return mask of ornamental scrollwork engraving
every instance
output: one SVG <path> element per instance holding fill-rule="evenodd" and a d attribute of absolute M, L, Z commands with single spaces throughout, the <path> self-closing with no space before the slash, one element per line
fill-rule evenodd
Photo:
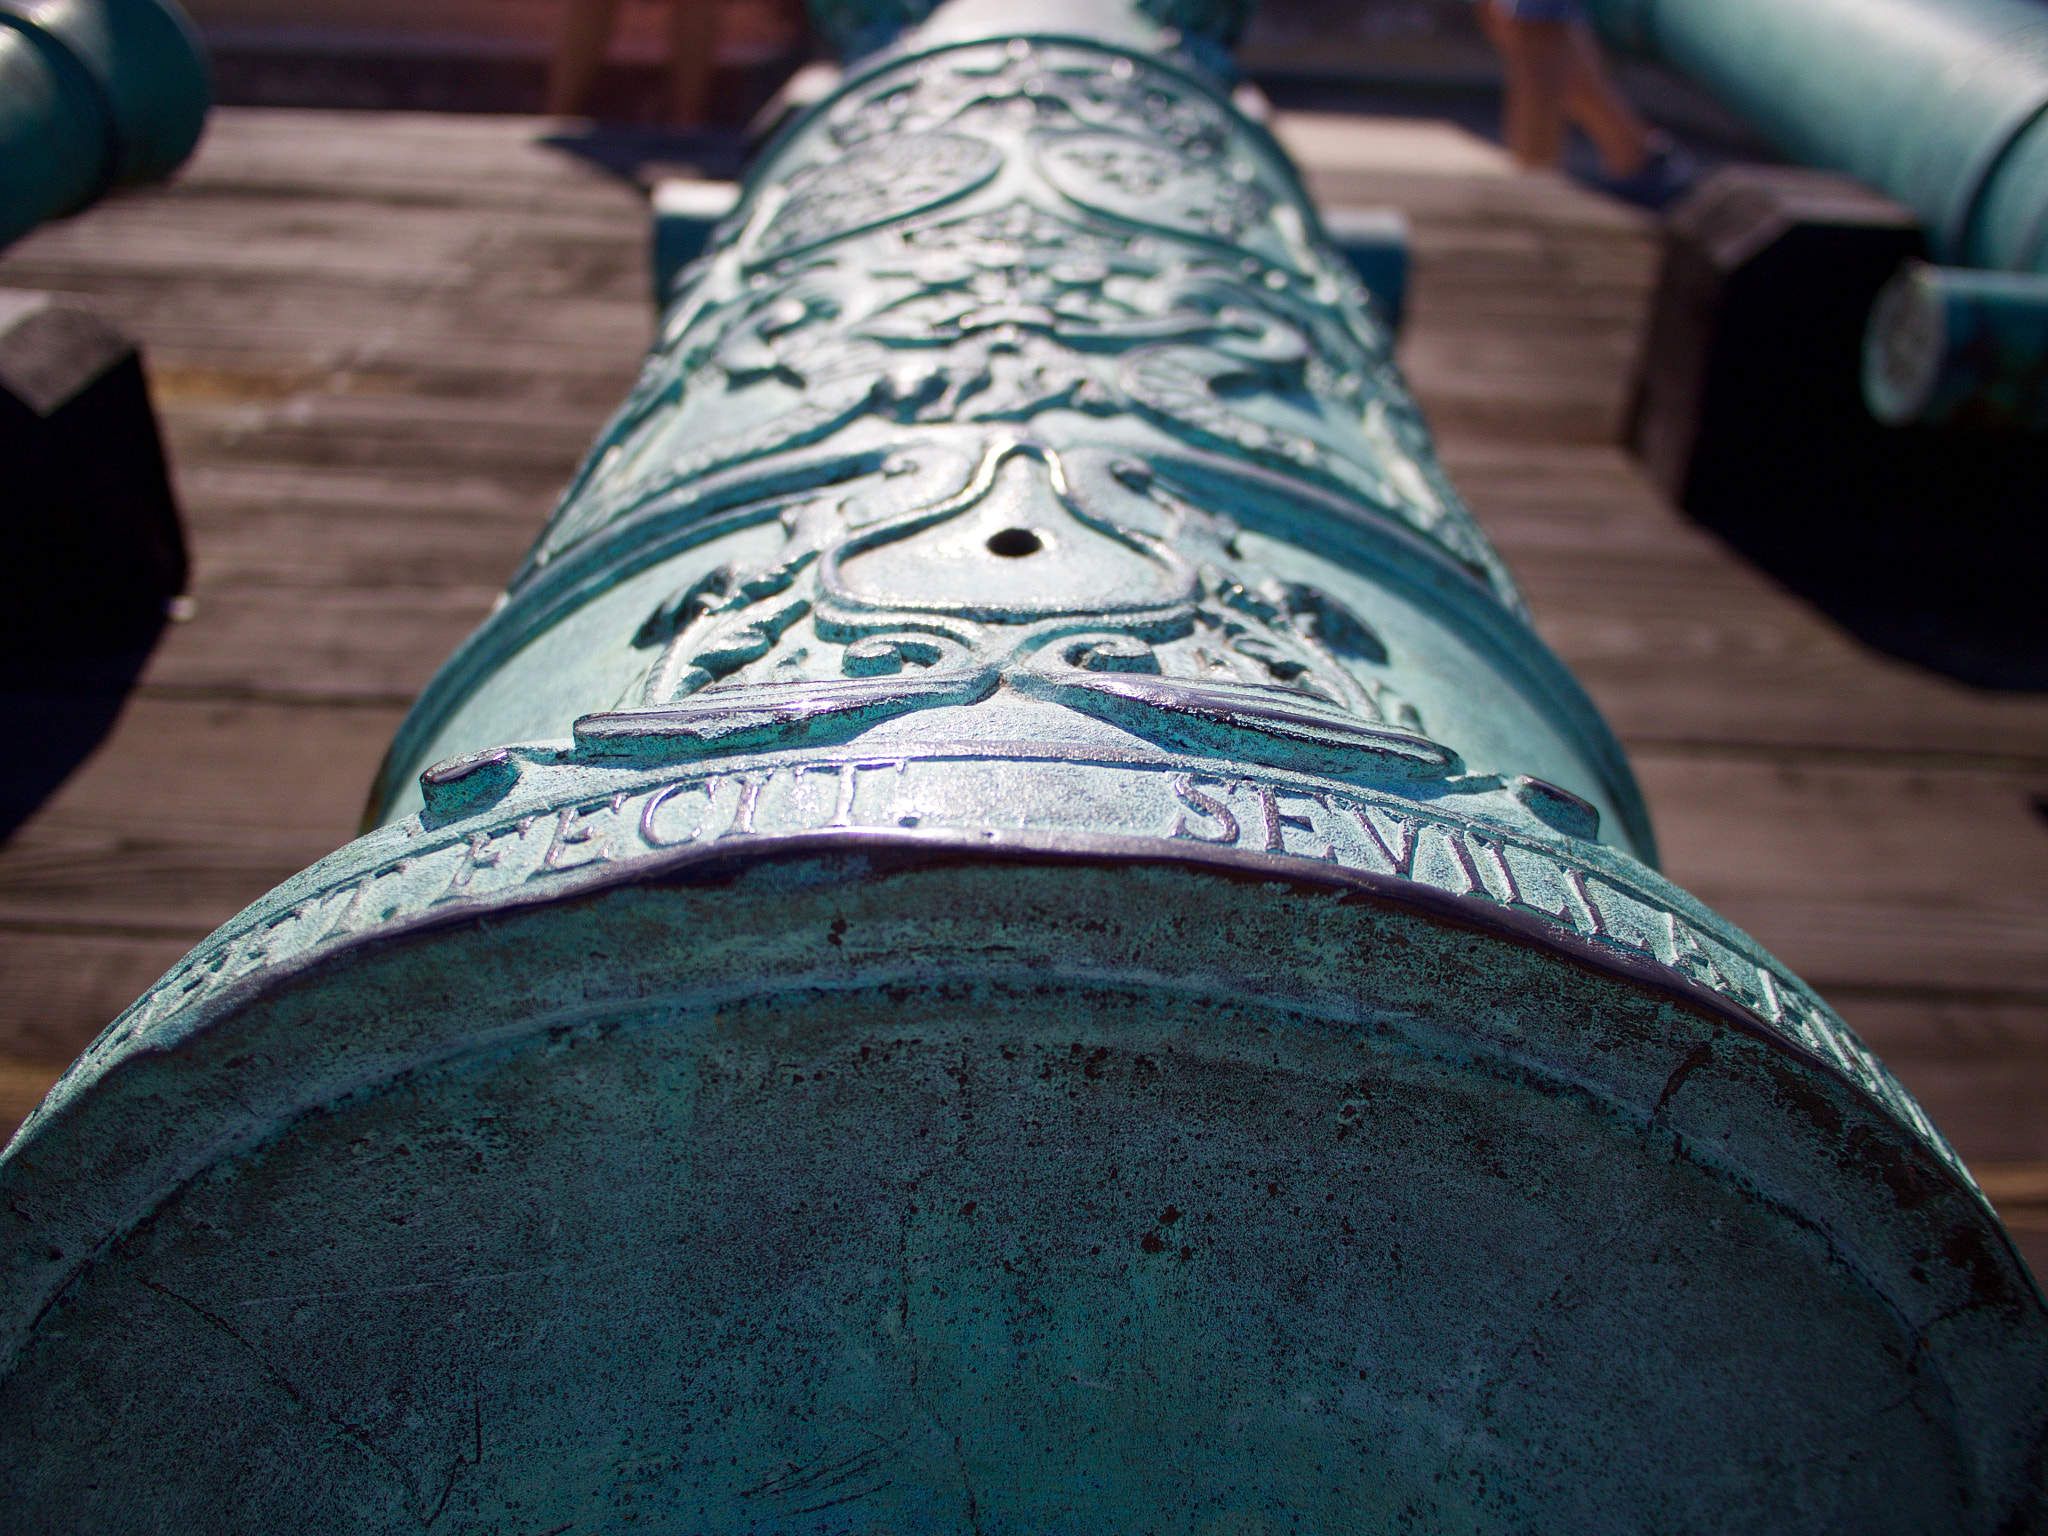
<path fill-rule="evenodd" d="M 897 136 L 860 146 L 834 161 L 812 166 L 783 185 L 774 211 L 755 247 L 760 260 L 785 255 L 914 213 L 960 196 L 988 179 L 1003 164 L 1000 152 L 984 140 L 959 134 L 931 133 Z"/>
<path fill-rule="evenodd" d="M 812 0 L 809 7 L 814 27 L 842 50 L 877 47 L 903 29 L 916 25 L 931 15 L 938 0 Z M 1253 0 L 1141 0 L 1136 9 L 1165 27 L 1227 49 L 1234 44 L 1250 19 Z"/>
<path fill-rule="evenodd" d="M 1389 339 L 1343 263 L 1326 245 L 1284 159 L 1197 81 L 1158 62 L 1070 43 L 961 46 L 886 69 L 856 84 L 788 142 L 682 285 L 637 388 L 597 444 L 526 572 L 705 477 L 798 450 L 867 445 L 889 426 L 1009 426 L 1054 450 L 1115 441 L 1143 461 L 1174 441 L 1222 451 L 1339 494 L 1422 535 L 1518 609 L 1512 582 L 1429 452 L 1426 430 L 1393 370 Z"/>
<path fill-rule="evenodd" d="M 947 448 L 910 449 L 892 466 L 901 485 L 806 500 L 783 513 L 784 547 L 771 562 L 717 567 L 664 601 L 643 622 L 635 642 L 656 652 L 634 707 L 668 713 L 688 701 L 691 720 L 754 715 L 777 706 L 768 692 L 801 684 L 807 721 L 843 713 L 850 726 L 872 721 L 879 706 L 979 699 L 1000 682 L 1112 720 L 1144 737 L 1248 759 L 1384 776 L 1391 751 L 1403 776 L 1425 760 L 1447 771 L 1454 756 L 1424 738 L 1421 717 L 1374 673 L 1390 656 L 1368 620 L 1316 587 L 1277 579 L 1243 556 L 1234 523 L 1179 496 L 1142 461 L 1102 445 L 1059 452 L 1031 439 L 1006 437 L 989 440 L 969 467 Z M 912 688 L 842 689 L 846 679 L 914 681 Z"/>

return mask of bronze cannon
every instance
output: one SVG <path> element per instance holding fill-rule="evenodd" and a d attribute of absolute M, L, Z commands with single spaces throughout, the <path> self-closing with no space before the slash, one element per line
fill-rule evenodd
<path fill-rule="evenodd" d="M 1231 6 L 955 2 L 889 40 L 881 9 L 836 17 L 871 53 L 762 153 L 738 203 L 674 290 L 645 370 L 492 615 L 433 681 L 393 745 L 361 838 L 274 891 L 201 944 L 87 1050 L 0 1159 L 10 1238 L 0 1270 L 0 1427 L 9 1529 L 579 1531 L 2017 1531 L 2039 1525 L 2048 1341 L 2040 1293 L 1965 1169 L 1909 1095 L 1814 993 L 1751 940 L 1664 880 L 1629 766 L 1438 464 L 1377 315 L 1274 140 L 1230 105 Z"/>

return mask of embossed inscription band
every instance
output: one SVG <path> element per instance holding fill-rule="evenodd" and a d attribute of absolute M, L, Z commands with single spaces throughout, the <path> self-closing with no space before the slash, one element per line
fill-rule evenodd
<path fill-rule="evenodd" d="M 512 803 L 430 833 L 414 824 L 377 835 L 381 858 L 346 860 L 323 882 L 319 865 L 211 938 L 99 1041 L 79 1065 L 180 1032 L 178 1020 L 260 969 L 286 967 L 359 939 L 470 906 L 554 898 L 569 878 L 634 880 L 678 851 L 727 850 L 747 839 L 845 833 L 961 833 L 1007 847 L 1099 851 L 1102 840 L 1125 839 L 1124 856 L 1140 856 L 1143 840 L 1170 858 L 1213 848 L 1307 860 L 1529 915 L 1592 948 L 1663 969 L 1753 1015 L 1879 1102 L 1968 1176 L 1920 1109 L 1842 1023 L 1803 983 L 1666 881 L 1593 843 L 1514 829 L 1509 794 L 1482 790 L 1485 810 L 1433 815 L 1413 802 L 1325 779 L 1218 774 L 1188 760 L 1092 761 L 948 750 L 936 742 L 914 757 L 740 758 L 712 772 L 586 776 L 583 793 L 566 803 L 519 794 Z M 960 811 L 1009 801 L 1017 810 L 1006 823 Z M 574 781 L 571 770 L 528 766 L 534 784 Z M 1033 794 L 1020 802 L 1014 787 L 1027 778 Z"/>

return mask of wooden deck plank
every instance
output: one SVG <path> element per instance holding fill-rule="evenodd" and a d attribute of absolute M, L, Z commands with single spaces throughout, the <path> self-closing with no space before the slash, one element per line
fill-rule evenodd
<path fill-rule="evenodd" d="M 197 155 L 182 171 L 170 191 L 233 188 L 314 204 L 340 196 L 366 197 L 393 204 L 432 204 L 508 208 L 559 207 L 579 199 L 599 205 L 618 189 L 600 171 L 572 156 L 534 151 L 536 137 L 579 130 L 577 124 L 517 116 L 301 109 L 231 108 L 214 111 Z M 132 195 L 138 199 L 164 196 L 154 190 Z"/>
<path fill-rule="evenodd" d="M 181 495 L 189 507 L 201 507 L 214 528 L 210 538 L 230 536 L 240 520 L 253 516 L 303 517 L 310 522 L 342 523 L 359 518 L 382 518 L 387 532 L 400 523 L 417 523 L 431 534 L 438 524 L 450 521 L 536 526 L 559 494 L 559 482 L 501 476 L 448 476 L 431 469 L 397 469 L 385 466 L 348 467 L 204 462 L 179 465 Z M 442 528 L 451 555 L 460 556 L 460 543 L 475 535 L 475 528 Z"/>
<path fill-rule="evenodd" d="M 1496 441 L 1609 444 L 1616 435 L 1654 271 L 1652 224 L 1639 212 L 1551 177 L 1421 176 L 1312 167 L 1306 179 L 1317 197 L 1330 204 L 1401 207 L 1413 223 L 1408 326 L 1399 355 L 1412 387 L 1439 432 L 1479 434 Z"/>
<path fill-rule="evenodd" d="M 115 205 L 104 242 L 61 241 L 36 233 L 10 262 L 17 284 L 91 291 L 121 319 L 164 320 L 195 331 L 217 326 L 247 345 L 261 305 L 286 326 L 360 350 L 367 340 L 410 341 L 430 360 L 444 341 L 488 344 L 501 335 L 602 347 L 621 334 L 643 347 L 654 319 L 648 306 L 643 241 L 621 247 L 597 220 L 559 231 L 537 229 L 512 237 L 491 227 L 496 214 L 478 210 L 389 212 L 351 199 L 318 221 L 298 221 L 290 240 L 232 228 L 238 243 L 233 258 L 209 260 L 205 239 L 189 232 L 193 222 L 233 224 L 234 203 L 187 199 L 176 223 L 130 217 L 147 205 Z M 479 304 L 504 307 L 488 332 L 415 336 L 410 326 L 443 310 L 460 313 Z M 640 312 L 611 310 L 605 300 L 628 299 Z M 421 316 L 393 313 L 393 304 L 419 304 Z M 373 256 L 351 250 L 360 240 L 379 243 Z M 552 262 L 552 268 L 521 272 L 524 262 Z M 606 328 L 593 339 L 587 327 L 601 318 Z M 539 301 L 530 310 L 511 303 L 521 297 Z"/>
<path fill-rule="evenodd" d="M 1616 448 L 1504 442 L 1460 432 L 1442 438 L 1444 463 L 1495 538 L 1531 600 L 1540 631 L 1590 691 L 1619 735 L 1632 743 L 1719 742 L 1821 750 L 2048 759 L 2048 698 L 1974 690 L 1869 651 L 1665 505 L 1635 465 Z"/>
<path fill-rule="evenodd" d="M 1666 869 L 1673 879 L 1755 936 L 1825 995 L 1836 988 L 1948 990 L 1965 997 L 1979 991 L 2048 997 L 2048 831 L 2030 801 L 2048 786 L 2048 773 L 1895 766 L 1798 758 L 1719 758 L 1647 748 L 1632 754 L 1658 829 Z"/>
<path fill-rule="evenodd" d="M 497 587 L 401 589 L 351 592 L 239 589 L 223 593 L 204 589 L 196 619 L 172 632 L 145 673 L 144 694 L 200 693 L 307 703 L 321 701 L 408 705 L 440 664 L 487 615 Z M 292 650 L 266 648 L 283 628 L 293 631 Z"/>
<path fill-rule="evenodd" d="M 304 464 L 316 467 L 435 470 L 452 477 L 552 477 L 558 484 L 565 481 L 607 413 L 601 409 L 522 400 L 454 400 L 426 395 L 376 396 L 307 393 L 282 402 L 183 409 L 165 414 L 170 447 L 180 465 L 188 460 Z"/>
<path fill-rule="evenodd" d="M 403 587 L 429 593 L 437 589 L 499 586 L 542 522 L 540 515 L 459 516 L 436 509 L 394 512 L 385 507 L 314 507 L 296 493 L 288 502 L 210 506 L 207 521 L 207 579 L 216 586 L 306 587 L 386 590 Z"/>
<path fill-rule="evenodd" d="M 8 1076 L 25 1083 L 34 1071 L 46 1072 L 45 1085 L 132 1001 L 188 951 L 193 941 L 185 936 L 122 932 L 0 931 L 0 1096 Z M 4 1125 L 4 1099 L 0 1099 L 0 1125 Z"/>
<path fill-rule="evenodd" d="M 0 852 L 0 929 L 133 930 L 202 936 L 262 893 L 353 837 L 368 784 L 404 710 L 388 704 L 342 708 L 257 701 L 144 697 L 133 698 L 106 744 Z"/>

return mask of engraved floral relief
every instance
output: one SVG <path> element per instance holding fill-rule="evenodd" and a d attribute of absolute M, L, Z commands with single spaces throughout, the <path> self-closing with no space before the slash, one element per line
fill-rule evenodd
<path fill-rule="evenodd" d="M 1272 208 L 1273 197 L 1255 183 L 1256 170 L 1249 161 L 1216 156 L 1197 158 L 1177 150 L 1123 135 L 1091 133 L 1040 138 L 1039 162 L 1049 182 L 1074 203 L 1102 215 L 1161 227 L 1182 234 L 1234 244 L 1265 222 Z"/>
<path fill-rule="evenodd" d="M 962 194 L 985 181 L 1003 164 L 1002 152 L 982 139 L 957 134 L 931 133 L 886 138 L 799 173 L 785 185 L 778 210 L 755 249 L 757 260 L 776 257 L 913 213 Z"/>
<path fill-rule="evenodd" d="M 1101 49 L 1016 43 L 959 48 L 903 64 L 855 87 L 791 144 L 680 291 L 645 371 L 544 536 L 529 572 L 597 532 L 741 466 L 861 441 L 864 422 L 1007 426 L 1056 447 L 1099 436 L 1127 420 L 1130 451 L 1142 457 L 1157 432 L 1332 489 L 1422 533 L 1518 607 L 1511 581 L 1428 453 L 1425 431 L 1393 369 L 1387 339 L 1340 260 L 1319 242 L 1287 169 L 1220 103 L 1179 75 Z"/>
<path fill-rule="evenodd" d="M 1015 40 L 949 51 L 851 89 L 827 111 L 824 130 L 834 144 L 845 148 L 887 135 L 926 132 L 955 124 L 986 132 L 1015 132 L 1035 128 L 1120 130 L 1156 141 L 1198 160 L 1223 153 L 1235 132 L 1228 109 L 1176 76 L 1104 50 Z"/>
<path fill-rule="evenodd" d="M 926 19 L 936 7 L 938 0 L 812 0 L 809 7 L 813 26 L 843 50 L 852 45 L 877 46 L 900 30 Z M 1254 0 L 1138 0 L 1135 8 L 1165 27 L 1224 49 L 1233 46 L 1250 19 Z"/>

